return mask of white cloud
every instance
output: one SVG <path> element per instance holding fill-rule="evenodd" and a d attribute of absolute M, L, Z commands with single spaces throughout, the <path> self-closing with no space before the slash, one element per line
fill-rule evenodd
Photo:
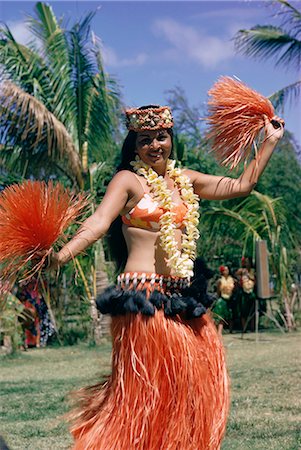
<path fill-rule="evenodd" d="M 102 45 L 102 54 L 105 65 L 109 66 L 110 67 L 124 67 L 137 65 L 141 66 L 142 65 L 146 62 L 147 58 L 147 54 L 145 53 L 140 53 L 132 58 L 128 58 L 120 57 L 113 48 Z"/>
<path fill-rule="evenodd" d="M 30 42 L 29 41 L 33 39 L 33 36 L 28 29 L 25 22 L 21 20 L 19 21 L 8 21 L 7 24 L 14 38 L 17 42 L 21 44 L 26 45 Z"/>
<path fill-rule="evenodd" d="M 154 30 L 159 36 L 163 36 L 172 46 L 167 53 L 174 60 L 182 61 L 188 59 L 195 61 L 205 68 L 214 68 L 220 63 L 233 57 L 234 56 L 233 43 L 227 38 L 223 39 L 216 36 L 211 36 L 201 32 L 191 26 L 183 25 L 171 19 L 167 19 L 163 20 L 159 19 L 154 24 Z"/>
<path fill-rule="evenodd" d="M 247 20 L 255 20 L 258 18 L 259 10 L 261 9 L 261 5 L 258 1 L 253 9 L 242 5 L 244 4 L 240 1 L 235 2 L 238 3 L 235 8 L 228 8 L 230 7 L 224 8 L 225 7 L 219 8 L 215 6 L 214 9 L 205 11 L 200 13 L 195 14 L 190 18 L 197 20 L 201 19 L 205 20 L 210 19 L 228 19 L 243 18 Z"/>

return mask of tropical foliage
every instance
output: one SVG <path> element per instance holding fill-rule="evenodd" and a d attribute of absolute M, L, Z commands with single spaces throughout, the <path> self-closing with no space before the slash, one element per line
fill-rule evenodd
<path fill-rule="evenodd" d="M 276 308 L 277 315 L 281 316 L 281 321 L 288 330 L 292 329 L 294 322 L 293 312 L 291 308 L 291 286 L 295 267 L 293 263 L 296 256 L 294 243 L 286 220 L 285 209 L 281 206 L 280 199 L 273 199 L 254 190 L 248 197 L 231 205 L 212 206 L 203 216 L 203 222 L 206 229 L 210 231 L 212 238 L 211 242 L 214 242 L 214 236 L 223 236 L 223 242 L 222 255 L 236 265 L 232 255 L 228 251 L 236 245 L 242 254 L 252 255 L 253 260 L 255 260 L 255 244 L 257 240 L 266 240 L 269 254 L 269 262 L 274 291 L 279 301 Z M 275 315 L 272 315 L 271 320 L 276 321 Z"/>
<path fill-rule="evenodd" d="M 1 117 L 0 128 L 2 132 L 0 157 L 7 168 L 17 170 L 25 177 L 63 175 L 77 188 L 89 187 L 88 165 L 95 161 L 103 161 L 110 160 L 114 154 L 114 137 L 118 105 L 118 93 L 116 85 L 104 72 L 99 41 L 91 30 L 91 22 L 95 13 L 91 13 L 68 29 L 64 28 L 62 20 L 58 20 L 54 14 L 51 7 L 43 3 L 36 3 L 35 16 L 29 19 L 28 26 L 34 38 L 27 46 L 17 43 L 8 26 L 4 25 L 0 30 L 1 100 Z"/>
<path fill-rule="evenodd" d="M 288 69 L 294 69 L 300 76 L 301 54 L 301 11 L 295 5 L 284 0 L 278 0 L 272 4 L 274 8 L 277 2 L 279 7 L 274 16 L 282 19 L 281 26 L 269 25 L 257 25 L 249 29 L 243 29 L 238 32 L 235 37 L 235 43 L 237 51 L 247 56 L 263 60 L 274 59 L 276 66 L 282 66 Z M 301 81 L 300 79 L 295 82 L 274 93 L 270 98 L 276 108 L 283 106 L 287 100 L 294 100 L 300 96 L 301 88 Z"/>
<path fill-rule="evenodd" d="M 300 187 L 301 181 L 301 167 L 296 154 L 297 149 L 292 136 L 288 131 L 277 148 L 255 191 L 249 197 L 220 202 L 202 200 L 201 205 L 201 213 L 199 251 L 200 255 L 205 255 L 211 267 L 217 269 L 220 264 L 228 264 L 233 270 L 240 266 L 241 256 L 246 255 L 255 258 L 255 240 L 264 239 L 268 244 L 271 276 L 274 284 L 278 301 L 273 304 L 274 312 L 270 318 L 279 326 L 283 326 L 288 329 L 293 327 L 294 323 L 293 310 L 296 305 L 293 301 L 294 296 L 291 290 L 291 285 L 294 280 L 293 276 L 299 274 L 301 239 L 301 215 L 299 206 L 301 199 Z M 184 165 L 203 172 L 229 176 L 226 170 L 218 165 L 211 154 L 209 145 L 203 137 L 195 144 L 199 134 L 203 135 L 199 122 L 195 121 L 196 126 L 192 127 L 190 118 L 204 116 L 201 110 L 190 108 L 184 93 L 173 89 L 169 94 L 173 103 L 177 105 L 176 112 L 182 117 L 180 138 L 185 142 L 185 151 L 181 159 Z M 229 175 L 238 176 L 237 172 Z"/>
<path fill-rule="evenodd" d="M 290 299 L 294 298 L 294 294 L 290 295 L 290 287 L 289 274 L 294 273 L 300 277 L 300 268 L 300 252 L 301 240 L 300 229 L 301 217 L 299 213 L 301 170 L 292 148 L 294 144 L 291 137 L 288 133 L 286 138 L 282 142 L 279 147 L 283 153 L 277 152 L 267 169 L 259 185 L 259 189 L 269 192 L 270 195 L 281 196 L 287 223 L 293 237 L 292 241 L 288 248 L 296 250 L 293 255 L 284 244 L 279 245 L 281 240 L 279 234 L 273 235 L 280 239 L 278 243 L 278 250 L 272 246 L 271 250 L 277 255 L 278 261 L 277 279 L 284 304 L 285 318 L 288 328 L 294 324 L 291 315 L 292 304 Z M 275 61 L 275 65 L 295 70 L 300 76 L 301 52 L 301 12 L 297 5 L 284 0 L 278 0 L 272 3 L 273 7 L 278 6 L 274 16 L 276 21 L 280 18 L 280 26 L 270 25 L 261 26 L 257 25 L 248 30 L 240 30 L 235 37 L 235 42 L 237 51 L 247 56 L 260 59 L 271 59 Z M 301 87 L 301 79 L 298 80 L 274 93 L 270 98 L 276 108 L 282 109 L 287 101 L 293 101 L 300 97 Z"/>
<path fill-rule="evenodd" d="M 4 298 L 1 298 L 0 305 L 0 335 L 4 336 L 4 341 L 3 343 L 6 348 L 6 352 L 10 353 L 16 350 L 22 344 L 21 339 L 21 326 L 19 320 L 22 316 L 24 308 L 17 298 L 11 294 L 7 294 Z"/>
<path fill-rule="evenodd" d="M 40 2 L 35 5 L 35 15 L 28 19 L 27 25 L 32 35 L 32 40 L 26 46 L 17 42 L 8 26 L 2 25 L 0 29 L 0 63 L 1 67 L 0 114 L 0 180 L 2 188 L 11 183 L 26 178 L 53 178 L 76 189 L 89 190 L 92 210 L 103 191 L 103 186 L 112 173 L 116 154 L 116 142 L 120 105 L 118 88 L 115 82 L 105 73 L 102 62 L 100 41 L 91 30 L 91 23 L 95 13 L 91 12 L 70 27 L 66 27 L 62 19 L 58 19 L 49 5 Z M 67 268 L 63 269 L 59 276 L 59 283 L 66 270 L 69 274 L 69 293 L 87 301 L 87 309 L 96 294 L 96 279 L 107 280 L 104 274 L 96 271 L 96 262 L 103 271 L 99 255 L 103 255 L 101 248 L 88 250 L 88 267 L 83 257 L 76 260 L 76 272 L 78 279 L 74 283 L 74 273 Z M 53 279 L 53 288 L 58 283 Z"/>

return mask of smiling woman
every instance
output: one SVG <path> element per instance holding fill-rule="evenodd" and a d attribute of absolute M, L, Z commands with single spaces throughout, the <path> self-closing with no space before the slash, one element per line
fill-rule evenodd
<path fill-rule="evenodd" d="M 52 266 L 64 264 L 105 234 L 116 219 L 126 246 L 117 248 L 125 263 L 123 271 L 118 277 L 116 286 L 107 289 L 96 301 L 101 313 L 112 315 L 112 337 L 113 341 L 112 374 L 105 386 L 101 384 L 79 391 L 80 402 L 78 410 L 74 412 L 72 432 L 75 439 L 74 449 L 109 450 L 197 450 L 219 450 L 224 433 L 229 405 L 228 382 L 223 347 L 212 320 L 206 312 L 211 303 L 204 286 L 198 284 L 198 292 L 191 286 L 198 235 L 198 198 L 226 199 L 248 194 L 254 185 L 254 168 L 257 178 L 261 174 L 283 132 L 282 122 L 278 117 L 278 128 L 274 129 L 272 121 L 262 120 L 266 133 L 265 145 L 258 152 L 258 161 L 252 161 L 238 179 L 208 175 L 190 170 L 177 168 L 171 159 L 173 122 L 169 107 L 150 106 L 127 111 L 127 124 L 129 131 L 122 149 L 122 160 L 117 173 L 113 178 L 101 203 L 93 215 L 85 221 L 74 238 L 57 254 L 52 254 Z"/>
<path fill-rule="evenodd" d="M 136 151 L 140 158 L 142 160 L 147 164 L 157 164 L 161 163 L 167 160 L 170 155 L 171 143 L 171 137 L 169 133 L 165 130 L 157 130 L 153 131 L 143 131 L 138 134 L 136 147 Z"/>

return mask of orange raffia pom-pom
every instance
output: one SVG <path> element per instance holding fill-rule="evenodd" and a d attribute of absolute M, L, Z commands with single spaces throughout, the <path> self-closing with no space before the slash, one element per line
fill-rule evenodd
<path fill-rule="evenodd" d="M 0 261 L 2 273 L 2 279 L 10 279 L 31 260 L 34 266 L 30 270 L 30 275 L 41 269 L 53 245 L 63 234 L 66 229 L 79 215 L 87 205 L 87 199 L 85 195 L 71 193 L 58 183 L 54 185 L 52 182 L 26 181 L 25 182 L 7 187 L 0 195 Z M 36 252 L 44 250 L 48 251 L 43 258 L 36 261 Z"/>
<path fill-rule="evenodd" d="M 207 137 L 212 140 L 212 150 L 217 159 L 220 163 L 233 169 L 243 160 L 247 160 L 252 151 L 252 145 L 260 131 L 264 125 L 264 114 L 271 120 L 274 115 L 274 110 L 273 106 L 269 100 L 240 81 L 227 77 L 221 77 L 209 91 L 208 109 L 209 113 L 207 120 L 209 124 L 209 129 Z"/>

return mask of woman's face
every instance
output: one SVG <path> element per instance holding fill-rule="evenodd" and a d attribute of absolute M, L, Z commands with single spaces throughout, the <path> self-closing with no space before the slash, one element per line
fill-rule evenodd
<path fill-rule="evenodd" d="M 222 275 L 226 277 L 227 276 L 229 275 L 229 268 L 226 266 L 225 265 L 223 272 L 222 270 Z"/>
<path fill-rule="evenodd" d="M 172 140 L 170 134 L 166 130 L 162 129 L 160 130 L 150 130 L 140 131 L 137 133 L 136 146 L 136 151 L 139 156 L 141 160 L 150 166 L 155 167 L 159 167 L 165 165 L 171 153 L 172 145 Z"/>

